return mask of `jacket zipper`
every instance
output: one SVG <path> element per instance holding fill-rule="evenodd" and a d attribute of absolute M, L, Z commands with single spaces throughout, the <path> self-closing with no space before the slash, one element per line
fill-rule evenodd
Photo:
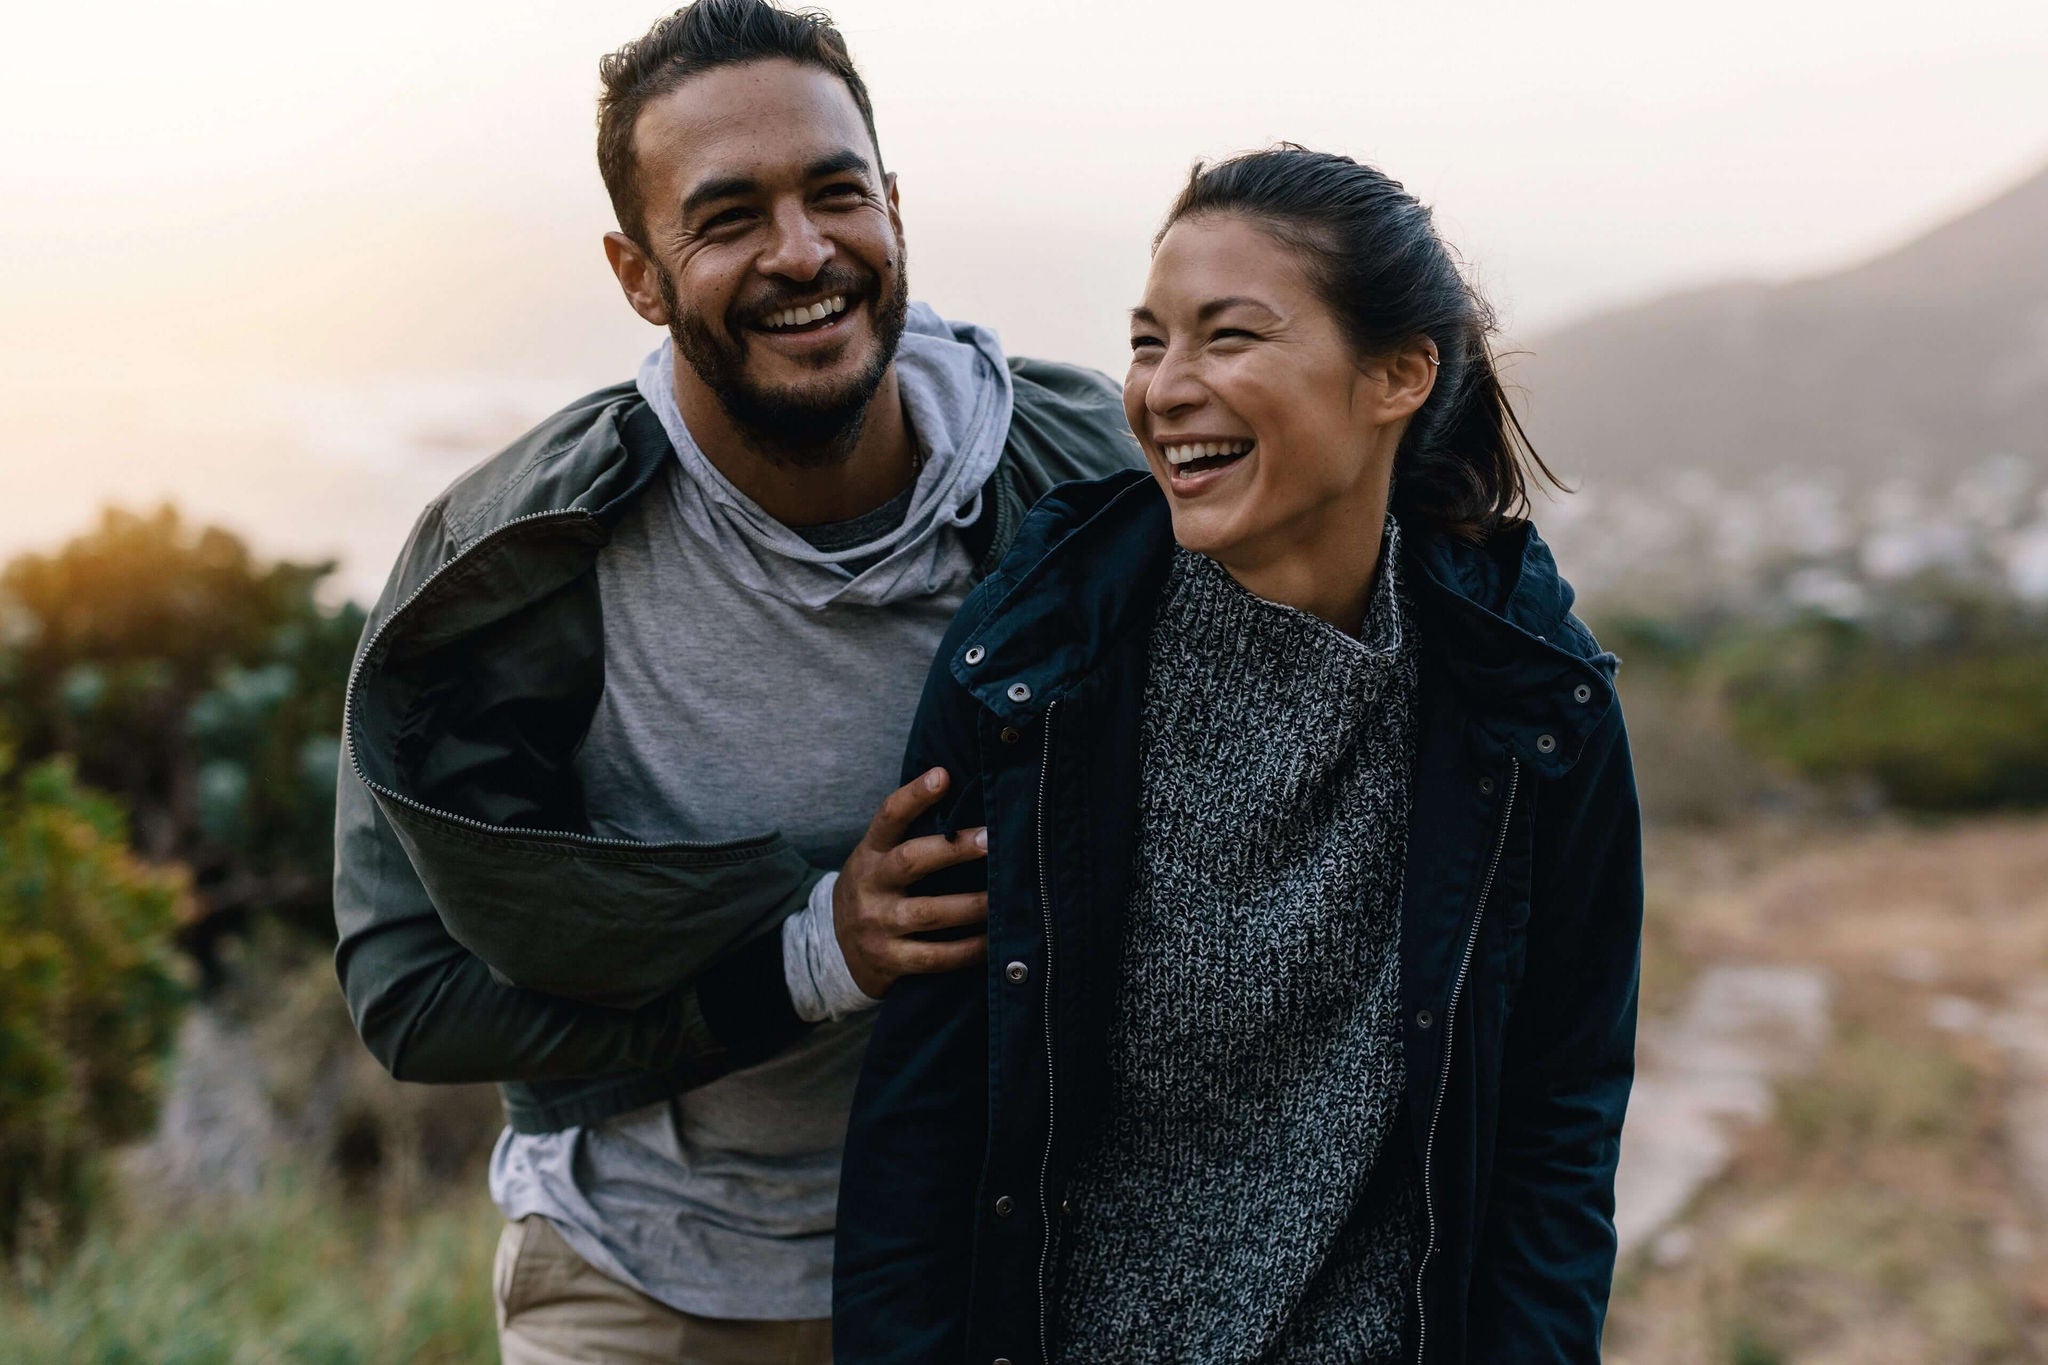
<path fill-rule="evenodd" d="M 374 793 L 427 816 L 486 833 L 578 847 L 605 847 L 648 851 L 736 849 L 773 843 L 773 834 L 726 841 L 681 840 L 653 843 L 560 831 L 527 829 L 494 825 L 425 804 L 368 778 L 357 752 L 354 735 L 354 701 L 359 675 L 385 633 L 443 574 L 515 529 L 538 520 L 579 518 L 593 520 L 589 512 L 572 508 L 527 513 L 506 521 L 429 573 L 373 632 L 352 666 L 345 691 L 344 708 L 346 744 L 351 764 L 359 780 Z"/>
<path fill-rule="evenodd" d="M 1445 1041 L 1437 1094 L 1424 1151 L 1423 1188 L 1428 1233 L 1425 1250 L 1416 1267 L 1415 1280 L 1418 1331 L 1416 1365 L 1424 1365 L 1426 1358 L 1427 1326 L 1424 1299 L 1425 1272 L 1439 1242 L 1433 1201 L 1432 1170 L 1434 1144 L 1447 1091 L 1454 1047 L 1454 1031 L 1458 1008 L 1476 946 L 1479 931 L 1504 852 L 1519 782 L 1519 761 L 1511 758 L 1507 793 L 1503 805 L 1496 844 L 1482 886 L 1444 1018 Z"/>
<path fill-rule="evenodd" d="M 1058 701 L 1047 706 L 1044 721 L 1044 734 L 1038 798 L 1038 853 L 1043 951 L 1041 969 L 1045 1055 L 1047 1075 L 1047 1119 L 1038 1190 L 1042 1233 L 1041 1252 L 1038 1275 L 1041 1358 L 1043 1365 L 1051 1365 L 1050 1342 L 1049 1270 L 1053 1236 L 1049 1189 L 1049 1169 L 1053 1147 L 1055 1114 L 1052 975 L 1053 925 L 1048 875 L 1047 834 L 1048 825 L 1047 796 L 1052 748 L 1052 718 Z"/>

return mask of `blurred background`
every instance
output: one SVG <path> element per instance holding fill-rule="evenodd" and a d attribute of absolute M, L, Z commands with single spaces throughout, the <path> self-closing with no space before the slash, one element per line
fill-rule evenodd
<path fill-rule="evenodd" d="M 1577 491 L 1535 507 L 1595 631 L 1617 652 L 1650 827 L 1642 1043 L 1619 1192 L 1623 1253 L 1606 1353 L 1615 1362 L 1984 1362 L 2048 1360 L 2048 8 L 2033 0 L 1517 5 L 948 3 L 846 0 L 832 7 L 873 89 L 885 159 L 900 178 L 916 295 L 1000 331 L 1009 349 L 1123 369 L 1122 313 L 1138 295 L 1151 231 L 1193 159 L 1288 139 L 1373 160 L 1420 193 L 1497 307 L 1534 442 Z M 357 3 L 345 16 L 236 0 L 13 13 L 0 63 L 0 1262 L 0 1361 L 468 1361 L 494 1358 L 488 1265 L 497 1229 L 480 1168 L 500 1120 L 491 1091 L 397 1085 L 355 1043 L 328 965 L 331 808 L 341 691 L 362 615 L 415 512 L 458 472 L 573 396 L 629 375 L 658 338 L 622 304 L 597 245 L 611 218 L 593 165 L 595 62 L 662 12 L 634 3 Z"/>

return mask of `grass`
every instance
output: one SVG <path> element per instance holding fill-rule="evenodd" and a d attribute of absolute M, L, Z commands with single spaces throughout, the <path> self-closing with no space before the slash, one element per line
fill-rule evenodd
<path fill-rule="evenodd" d="M 39 1291 L 15 1285 L 0 1291 L 0 1365 L 271 1365 L 379 1365 L 400 1361 L 436 1365 L 497 1360 L 490 1271 L 499 1219 L 475 1183 L 474 1194 L 397 1219 L 353 1208 L 334 1187 L 279 1181 L 260 1196 L 196 1207 L 133 1207 L 117 1221 L 90 1234 L 73 1258 Z"/>
<path fill-rule="evenodd" d="M 2010 818 L 1927 826 L 1792 829 L 1781 824 L 1692 833 L 1655 842 L 1643 985 L 1646 1021 L 1681 1009 L 1700 966 L 1725 961 L 1809 963 L 1827 969 L 1835 985 L 1834 1033 L 1813 1071 L 1782 1082 L 1772 1120 L 1738 1135 L 1735 1163 L 1685 1214 L 1688 1249 L 1663 1261 L 1646 1255 L 1620 1268 L 1605 1355 L 1610 1365 L 1986 1365 L 2048 1359 L 2048 1222 L 2013 1152 L 2014 1066 L 1995 1035 L 1933 1027 L 1928 1008 L 1938 997 L 1965 995 L 1992 1014 L 2048 983 L 2048 820 Z M 333 1182 L 276 1182 L 258 1198 L 177 1208 L 137 1200 L 96 1226 L 76 1255 L 37 1289 L 0 1285 L 0 1364 L 237 1365 L 495 1361 L 490 1265 L 498 1223 L 467 1148 L 442 1163 L 384 1173 L 377 1198 L 350 1201 Z M 421 1108 L 429 1095 L 366 1072 L 353 1104 L 386 1096 L 385 1149 L 416 1128 L 493 1132 L 487 1093 L 478 1112 Z M 310 1023 L 275 1040 L 279 1058 L 313 1056 L 348 1027 L 309 1008 Z M 331 983 L 321 978 L 306 993 L 331 1005 Z"/>

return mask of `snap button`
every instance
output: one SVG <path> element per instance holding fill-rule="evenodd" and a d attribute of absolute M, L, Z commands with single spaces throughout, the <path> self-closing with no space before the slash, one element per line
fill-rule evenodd
<path fill-rule="evenodd" d="M 1014 984 L 1020 984 L 1026 981 L 1028 977 L 1028 967 L 1023 961 L 1012 961 L 1005 967 L 1005 975 L 1008 981 Z"/>
<path fill-rule="evenodd" d="M 1432 1012 L 1426 1008 L 1417 1012 L 1416 1023 L 1420 1029 L 1426 1030 L 1432 1027 L 1434 1020 Z"/>
<path fill-rule="evenodd" d="M 1014 1200 L 1009 1196 L 1005 1195 L 997 1198 L 994 1204 L 995 1211 L 998 1216 L 1008 1218 L 1014 1211 L 1015 1205 Z"/>
<path fill-rule="evenodd" d="M 1575 687 L 1573 694 L 1575 700 L 1582 704 L 1587 702 L 1591 699 L 1592 693 L 1590 686 L 1582 683 Z"/>
<path fill-rule="evenodd" d="M 998 1357 L 992 1363 L 992 1365 L 1012 1365 L 1012 1361 L 1006 1357 Z"/>
<path fill-rule="evenodd" d="M 965 663 L 971 666 L 979 664 L 986 656 L 986 649 L 979 645 L 973 645 L 968 648 L 963 656 Z"/>
<path fill-rule="evenodd" d="M 1555 751 L 1557 744 L 1553 735 L 1544 734 L 1539 736 L 1536 742 L 1536 746 L 1539 752 L 1547 755 Z"/>
<path fill-rule="evenodd" d="M 1071 1205 L 1069 1200 L 1063 1197 L 1059 1207 L 1062 1217 L 1071 1216 Z"/>
<path fill-rule="evenodd" d="M 1025 684 L 1019 682 L 1011 686 L 1007 692 L 1009 699 L 1017 703 L 1027 702 L 1031 697 L 1031 689 Z"/>
<path fill-rule="evenodd" d="M 1016 728 L 1006 726 L 1001 729 L 999 736 L 1001 742 L 1008 745 L 1014 745 L 1022 739 L 1022 732 Z"/>
<path fill-rule="evenodd" d="M 1492 776 L 1482 776 L 1479 783 L 1479 787 L 1483 795 L 1490 796 L 1494 793 L 1496 784 Z"/>

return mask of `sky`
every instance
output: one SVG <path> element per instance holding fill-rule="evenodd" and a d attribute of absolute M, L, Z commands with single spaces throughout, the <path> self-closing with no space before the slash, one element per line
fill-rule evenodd
<path fill-rule="evenodd" d="M 0 554 L 56 543 L 110 500 L 142 505 L 164 497 L 246 533 L 269 553 L 343 556 L 349 590 L 374 583 L 419 505 L 464 465 L 576 393 L 626 376 L 658 337 L 624 307 L 597 245 L 610 220 L 592 151 L 596 57 L 642 31 L 660 4 L 365 0 L 341 10 L 227 0 L 18 6 L 0 62 L 0 465 L 14 496 L 0 501 Z M 1192 161 L 1285 138 L 1373 160 L 1430 202 L 1519 345 L 1582 315 L 1712 280 L 1792 277 L 1851 264 L 1995 193 L 2048 161 L 2048 6 L 2037 0 L 1965 0 L 1934 7 L 1891 0 L 1728 0 L 1710 7 L 1607 3 L 1182 3 L 847 0 L 831 5 L 873 90 L 884 157 L 900 178 L 914 291 L 947 314 L 993 325 L 1011 349 L 1122 369 L 1122 316 L 1143 281 L 1146 240 Z"/>

